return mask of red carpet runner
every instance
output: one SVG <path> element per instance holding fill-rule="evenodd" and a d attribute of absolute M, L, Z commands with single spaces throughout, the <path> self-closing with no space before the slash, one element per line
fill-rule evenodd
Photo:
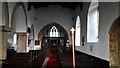
<path fill-rule="evenodd" d="M 46 68 L 57 68 L 57 61 L 56 54 L 56 50 L 52 50 L 51 52 L 51 56 L 49 58 L 48 62 L 46 66 Z"/>

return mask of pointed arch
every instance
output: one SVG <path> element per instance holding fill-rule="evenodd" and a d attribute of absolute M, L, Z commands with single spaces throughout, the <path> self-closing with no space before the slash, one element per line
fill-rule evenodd
<path fill-rule="evenodd" d="M 120 37 L 120 17 L 119 17 L 117 18 L 116 18 L 114 22 L 112 24 L 109 31 L 109 44 L 110 58 L 109 56 L 110 60 L 110 66 L 112 67 L 116 66 L 116 68 L 119 68 L 120 66 L 120 62 L 119 64 L 120 58 L 119 60 L 120 56 L 118 53 L 120 53 L 120 49 L 119 51 L 120 47 L 119 49 L 120 45 L 120 39 L 119 41 Z"/>
<path fill-rule="evenodd" d="M 115 33 L 118 27 L 120 27 L 120 17 L 119 17 L 117 18 L 116 18 L 114 22 L 112 24 L 109 31 L 109 35 L 111 33 Z"/>
<path fill-rule="evenodd" d="M 51 23 L 50 23 L 46 25 L 39 31 L 38 38 L 40 42 L 41 42 L 43 35 L 47 30 L 47 29 L 51 29 L 53 27 L 51 26 L 55 26 L 58 27 L 58 31 L 59 29 L 62 30 L 65 34 L 65 40 L 68 40 L 68 34 L 65 28 L 61 25 L 57 23 L 53 22 Z"/>
<path fill-rule="evenodd" d="M 25 28 L 25 32 L 27 32 L 27 16 L 25 7 L 23 2 L 17 2 L 14 7 L 11 18 L 11 23 L 10 21 L 11 26 L 10 24 L 12 31 L 16 32 L 15 28 L 16 30 L 16 25 L 19 23 L 14 22 L 15 18 L 15 17 L 16 10 L 17 12 L 19 7 L 23 13 L 23 15 L 24 15 L 22 19 L 26 20 L 25 21 L 24 23 L 23 21 L 21 25 L 26 25 L 24 26 Z M 21 16 L 20 14 L 19 16 Z"/>
<path fill-rule="evenodd" d="M 2 18 L 2 22 L 3 24 L 1 25 L 6 25 L 4 26 L 9 27 L 9 14 L 8 3 L 6 2 L 2 2 L 2 15 L 3 13 Z"/>
<path fill-rule="evenodd" d="M 52 28 L 50 30 L 50 37 L 58 37 L 58 28 L 57 30 L 56 26 L 52 26 Z"/>

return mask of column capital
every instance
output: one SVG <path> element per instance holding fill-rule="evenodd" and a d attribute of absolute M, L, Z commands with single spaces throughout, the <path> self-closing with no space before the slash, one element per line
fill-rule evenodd
<path fill-rule="evenodd" d="M 16 32 L 17 35 L 27 35 L 27 33 L 25 32 Z"/>
<path fill-rule="evenodd" d="M 8 32 L 12 31 L 11 30 L 11 28 L 4 25 L 0 25 L 0 30 Z"/>

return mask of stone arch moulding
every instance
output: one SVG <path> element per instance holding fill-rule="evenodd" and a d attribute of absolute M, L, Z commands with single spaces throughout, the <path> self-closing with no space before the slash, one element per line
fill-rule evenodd
<path fill-rule="evenodd" d="M 3 13 L 2 17 L 2 21 L 6 27 L 9 27 L 9 14 L 8 3 L 7 2 L 3 2 L 2 5 L 2 15 Z"/>
<path fill-rule="evenodd" d="M 109 31 L 109 45 L 110 59 L 110 68 L 115 68 L 113 67 L 117 68 L 120 68 L 120 54 L 119 56 L 120 50 L 120 30 L 119 32 L 120 28 L 120 17 L 119 17 L 117 18 L 116 18 L 114 22 L 112 24 Z"/>
<path fill-rule="evenodd" d="M 14 17 L 14 15 L 18 7 L 19 9 L 20 5 L 23 9 L 25 16 L 25 23 L 26 27 L 25 25 L 26 29 L 26 33 L 28 28 L 27 27 L 28 23 L 27 22 L 27 15 L 25 7 L 23 2 L 17 2 L 14 7 L 11 18 L 11 22 L 10 23 L 12 31 L 11 29 L 12 32 L 13 28 L 12 30 L 13 24 L 17 24 L 15 23 L 13 23 Z"/>
<path fill-rule="evenodd" d="M 30 39 L 34 39 L 34 27 L 32 23 L 30 31 Z"/>
<path fill-rule="evenodd" d="M 109 31 L 109 35 L 111 33 L 115 33 L 118 27 L 120 27 L 120 16 L 116 19 L 115 20 L 112 24 Z"/>
<path fill-rule="evenodd" d="M 68 40 L 68 34 L 65 28 L 61 25 L 57 23 L 54 22 L 50 23 L 46 25 L 40 30 L 38 34 L 38 38 L 41 44 L 42 40 L 42 37 L 45 31 L 46 33 L 47 29 L 49 29 L 53 26 L 59 27 L 57 28 L 62 30 L 63 30 L 63 31 L 65 34 L 65 40 Z"/>

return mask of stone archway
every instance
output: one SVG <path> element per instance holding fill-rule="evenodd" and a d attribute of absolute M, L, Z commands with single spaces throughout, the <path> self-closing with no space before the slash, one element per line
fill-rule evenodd
<path fill-rule="evenodd" d="M 113 23 L 109 31 L 109 42 L 110 56 L 110 68 L 120 68 L 120 17 L 118 17 Z"/>
<path fill-rule="evenodd" d="M 20 52 L 25 53 L 27 50 L 27 29 L 28 31 L 27 24 L 27 15 L 25 7 L 23 2 L 19 2 L 15 3 L 15 6 L 14 6 L 11 18 L 11 24 L 10 22 L 11 26 L 11 32 L 15 32 L 17 35 L 17 53 Z"/>
<path fill-rule="evenodd" d="M 3 2 L 2 5 L 2 22 L 4 26 L 8 28 L 9 26 L 9 14 L 8 3 L 7 2 Z"/>
<path fill-rule="evenodd" d="M 68 40 L 68 34 L 65 28 L 61 25 L 57 23 L 53 22 L 53 23 L 48 24 L 43 27 L 40 31 L 38 35 L 38 38 L 41 44 L 42 40 L 42 38 L 45 31 L 46 33 L 47 29 L 49 29 L 53 26 L 59 27 L 57 28 L 61 30 L 65 33 L 65 40 Z"/>
<path fill-rule="evenodd" d="M 27 22 L 27 13 L 23 2 L 17 2 L 14 7 L 11 18 L 11 24 L 10 24 L 12 30 L 11 31 L 15 28 L 12 28 L 13 27 L 17 24 L 15 23 L 13 23 L 15 18 L 15 15 L 14 15 L 18 8 L 21 7 L 22 7 L 23 12 L 25 16 L 25 24 L 23 24 L 27 26 L 25 26 L 26 28 L 25 27 L 27 33 L 28 28 L 27 27 L 28 23 Z"/>

